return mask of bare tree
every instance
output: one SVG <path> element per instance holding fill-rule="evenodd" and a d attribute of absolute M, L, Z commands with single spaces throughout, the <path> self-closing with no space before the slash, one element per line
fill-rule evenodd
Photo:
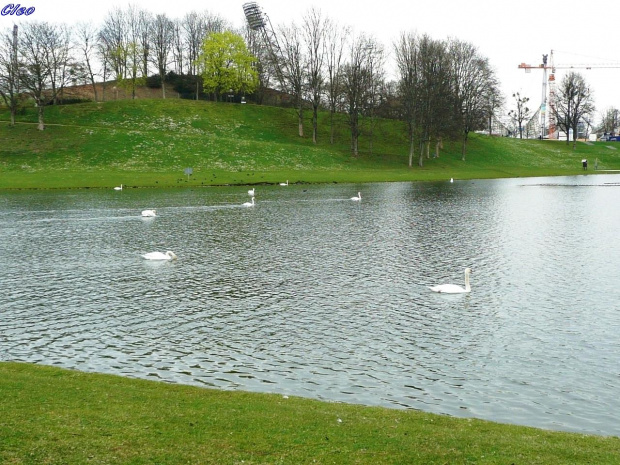
<path fill-rule="evenodd" d="M 173 47 L 172 41 L 175 34 L 175 30 L 180 30 L 179 23 L 174 23 L 164 14 L 158 14 L 155 18 L 152 24 L 151 31 L 151 39 L 150 43 L 152 48 L 154 63 L 161 79 L 162 91 L 162 97 L 166 99 L 166 92 L 165 81 L 170 52 Z"/>
<path fill-rule="evenodd" d="M 94 100 L 98 101 L 98 95 L 93 64 L 96 52 L 97 42 L 97 37 L 98 33 L 92 22 L 83 22 L 77 24 L 75 28 L 76 46 L 79 51 L 85 67 L 85 71 L 93 89 Z"/>
<path fill-rule="evenodd" d="M 351 135 L 351 149 L 354 157 L 359 157 L 360 118 L 367 104 L 370 92 L 371 74 L 369 67 L 369 56 L 368 52 L 374 48 L 374 40 L 369 38 L 362 34 L 352 40 L 350 47 L 348 61 L 344 64 L 342 82 L 343 88 L 343 92 L 346 102 L 346 107 Z"/>
<path fill-rule="evenodd" d="M 318 110 L 323 92 L 323 88 L 325 80 L 323 72 L 326 50 L 325 35 L 326 37 L 326 21 L 322 16 L 319 10 L 311 9 L 304 18 L 303 29 L 307 51 L 307 61 L 308 91 L 309 99 L 312 105 L 312 131 L 313 142 L 317 144 L 318 118 Z"/>
<path fill-rule="evenodd" d="M 368 89 L 368 96 L 365 103 L 364 112 L 369 120 L 369 153 L 372 154 L 373 150 L 373 143 L 374 129 L 376 121 L 375 114 L 376 109 L 380 106 L 382 98 L 382 91 L 384 84 L 384 70 L 385 58 L 383 46 L 373 39 L 368 42 L 366 51 L 367 57 Z"/>
<path fill-rule="evenodd" d="M 282 55 L 285 84 L 292 96 L 298 119 L 298 132 L 301 138 L 304 134 L 303 128 L 304 114 L 304 92 L 306 87 L 307 77 L 307 69 L 306 58 L 303 52 L 302 34 L 298 27 L 294 23 L 289 27 L 280 27 L 280 33 L 282 40 Z"/>
<path fill-rule="evenodd" d="M 529 97 L 521 97 L 520 92 L 512 93 L 512 96 L 515 100 L 516 109 L 510 110 L 508 114 L 515 124 L 518 131 L 521 139 L 523 138 L 523 122 L 529 120 L 530 116 L 530 108 L 526 106 L 529 101 Z"/>
<path fill-rule="evenodd" d="M 412 167 L 415 150 L 415 146 L 414 142 L 419 119 L 419 107 L 418 109 L 420 72 L 419 67 L 419 42 L 416 34 L 412 33 L 407 34 L 403 33 L 398 41 L 395 45 L 396 59 L 399 75 L 399 79 L 398 83 L 400 100 L 402 105 L 403 117 L 407 129 L 409 144 L 409 159 L 408 166 Z"/>
<path fill-rule="evenodd" d="M 452 87 L 451 63 L 446 42 L 435 40 L 425 34 L 419 40 L 418 57 L 419 63 L 418 68 L 419 74 L 418 87 L 418 122 L 421 131 L 420 144 L 420 155 L 417 163 L 422 168 L 424 156 L 430 158 L 430 144 L 434 137 L 440 146 L 442 138 L 450 133 L 454 127 L 454 93 Z"/>
<path fill-rule="evenodd" d="M 493 122 L 493 118 L 497 118 L 498 112 L 503 108 L 505 103 L 504 98 L 499 88 L 499 85 L 493 85 L 486 94 L 486 116 L 488 124 L 488 128 L 489 136 L 493 135 L 492 134 Z"/>
<path fill-rule="evenodd" d="M 568 145 L 570 141 L 570 132 L 572 129 L 573 135 L 573 149 L 575 149 L 578 136 L 578 126 L 592 115 L 595 109 L 592 91 L 581 74 L 571 70 L 562 80 L 557 90 L 557 99 L 554 108 L 554 115 L 560 129 L 566 131 L 566 140 Z"/>
<path fill-rule="evenodd" d="M 45 37 L 45 59 L 49 72 L 49 85 L 51 88 L 50 98 L 52 103 L 58 103 L 58 98 L 69 81 L 75 77 L 76 64 L 70 55 L 71 47 L 70 30 L 65 24 L 48 24 L 47 28 L 43 30 Z"/>
<path fill-rule="evenodd" d="M 331 20 L 326 20 L 326 58 L 327 76 L 326 89 L 330 119 L 330 143 L 334 144 L 334 118 L 340 98 L 342 94 L 342 87 L 341 82 L 342 76 L 341 67 L 347 38 L 349 35 L 349 29 L 345 27 L 341 27 Z"/>
<path fill-rule="evenodd" d="M 614 107 L 610 107 L 605 110 L 600 116 L 601 121 L 598 131 L 608 134 L 615 134 L 620 126 L 620 111 Z"/>
<path fill-rule="evenodd" d="M 124 12 L 120 8 L 116 8 L 108 12 L 104 20 L 99 34 L 100 50 L 100 57 L 104 59 L 114 74 L 115 79 L 120 80 L 125 79 L 128 65 L 128 47 L 129 39 L 127 33 L 127 23 Z"/>
<path fill-rule="evenodd" d="M 38 130 L 44 130 L 44 108 L 47 103 L 53 103 L 64 86 L 68 75 L 67 70 L 69 63 L 68 51 L 69 47 L 69 39 L 66 27 L 45 22 L 31 22 L 24 25 L 22 34 L 19 40 L 19 49 L 21 61 L 20 78 L 21 84 L 34 100 L 38 110 Z"/>
<path fill-rule="evenodd" d="M 489 100 L 489 95 L 497 93 L 497 81 L 487 59 L 481 56 L 476 47 L 468 43 L 453 39 L 449 43 L 449 48 L 448 52 L 451 58 L 453 78 L 453 85 L 456 101 L 456 115 L 460 128 L 462 139 L 461 155 L 464 162 L 469 133 L 485 127 Z"/>
<path fill-rule="evenodd" d="M 180 75 L 183 74 L 186 67 L 186 63 L 185 61 L 186 55 L 184 35 L 184 31 L 182 25 L 182 20 L 176 19 L 172 21 L 172 31 L 170 39 L 171 43 L 170 46 L 170 50 L 172 54 L 172 60 L 174 64 L 174 72 Z M 162 83 L 164 78 L 162 75 Z"/>
<path fill-rule="evenodd" d="M 141 71 L 142 77 L 148 77 L 148 73 L 150 57 L 150 49 L 151 29 L 153 22 L 153 17 L 151 13 L 145 10 L 139 10 L 137 14 L 137 23 L 136 40 L 139 45 L 139 49 L 141 52 Z"/>
<path fill-rule="evenodd" d="M 18 50 L 18 26 L 14 25 L 11 33 L 8 31 L 0 36 L 0 95 L 10 111 L 10 125 L 15 126 L 15 119 L 19 103 L 20 86 L 17 54 Z"/>

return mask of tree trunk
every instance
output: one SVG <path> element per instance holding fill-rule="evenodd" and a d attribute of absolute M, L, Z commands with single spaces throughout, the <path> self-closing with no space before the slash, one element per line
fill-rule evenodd
<path fill-rule="evenodd" d="M 45 129 L 44 118 L 44 107 L 42 103 L 43 102 L 38 102 L 38 130 L 42 130 L 41 131 Z"/>
<path fill-rule="evenodd" d="M 414 136 L 412 131 L 410 131 L 409 138 L 409 143 L 410 141 L 409 148 L 409 161 L 408 165 L 410 168 L 412 167 L 413 157 L 415 151 L 414 146 Z"/>
<path fill-rule="evenodd" d="M 303 137 L 304 136 L 303 125 L 303 104 L 304 103 L 300 102 L 298 110 L 298 125 L 299 137 Z"/>
<path fill-rule="evenodd" d="M 166 81 L 162 80 L 162 98 L 165 99 L 166 99 L 166 91 L 165 82 Z"/>
<path fill-rule="evenodd" d="M 424 151 L 424 143 L 421 142 L 420 145 L 420 152 L 418 161 L 418 165 L 419 167 L 423 167 Z"/>
<path fill-rule="evenodd" d="M 313 122 L 312 120 L 313 128 L 313 144 L 317 144 L 318 121 L 318 107 L 317 105 L 313 105 Z"/>
<path fill-rule="evenodd" d="M 462 148 L 461 152 L 462 156 L 462 161 L 465 161 L 466 157 L 467 144 L 468 140 L 468 133 L 464 133 L 464 135 L 462 141 Z"/>

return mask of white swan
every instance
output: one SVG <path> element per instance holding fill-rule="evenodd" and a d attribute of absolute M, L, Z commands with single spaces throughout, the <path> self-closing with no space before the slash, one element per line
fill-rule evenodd
<path fill-rule="evenodd" d="M 358 192 L 358 196 L 351 197 L 351 200 L 356 201 L 361 201 L 361 192 Z"/>
<path fill-rule="evenodd" d="M 254 196 L 255 194 L 255 188 L 250 189 L 252 190 L 248 190 L 248 194 L 251 196 Z"/>
<path fill-rule="evenodd" d="M 289 185 L 289 181 L 287 179 L 286 183 L 280 183 L 280 186 L 287 186 Z"/>
<path fill-rule="evenodd" d="M 247 202 L 243 203 L 243 206 L 246 207 L 251 207 L 255 205 L 255 197 L 252 197 L 251 200 L 251 202 Z"/>
<path fill-rule="evenodd" d="M 453 183 L 453 178 L 451 178 L 450 181 L 450 183 Z"/>
<path fill-rule="evenodd" d="M 154 209 L 150 210 L 143 210 L 141 213 L 142 217 L 156 217 L 156 210 Z"/>
<path fill-rule="evenodd" d="M 171 251 L 167 251 L 166 253 L 158 252 L 152 252 L 142 255 L 143 258 L 149 260 L 172 260 L 177 259 L 177 256 Z"/>
<path fill-rule="evenodd" d="M 434 292 L 443 293 L 455 294 L 458 293 L 469 293 L 471 290 L 469 278 L 470 277 L 471 269 L 467 267 L 464 271 L 465 277 L 465 288 L 458 285 L 452 284 L 443 284 L 431 287 L 428 288 Z"/>
<path fill-rule="evenodd" d="M 122 184 L 119 186 L 114 187 L 114 190 L 123 190 L 123 184 Z"/>

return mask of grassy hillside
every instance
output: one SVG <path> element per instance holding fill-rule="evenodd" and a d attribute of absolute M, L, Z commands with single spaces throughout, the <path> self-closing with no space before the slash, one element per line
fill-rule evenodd
<path fill-rule="evenodd" d="M 364 126 L 360 142 L 361 157 L 353 158 L 350 152 L 350 138 L 344 117 L 337 117 L 335 145 L 328 143 L 328 114 L 321 114 L 319 144 L 312 144 L 309 112 L 305 124 L 306 136 L 299 138 L 296 117 L 292 110 L 271 107 L 168 99 L 130 100 L 46 107 L 46 131 L 36 130 L 36 108 L 29 108 L 17 117 L 19 122 L 15 127 L 8 126 L 8 111 L 0 110 L 0 188 L 67 187 L 108 187 L 121 183 L 130 186 L 156 186 L 270 183 L 288 179 L 292 182 L 352 182 L 504 177 L 583 174 L 580 159 L 587 157 L 592 168 L 595 157 L 599 159 L 599 169 L 620 169 L 620 151 L 608 147 L 614 143 L 579 144 L 576 151 L 563 142 L 509 139 L 474 135 L 469 144 L 466 162 L 461 161 L 460 142 L 448 142 L 438 159 L 426 159 L 424 168 L 408 168 L 408 146 L 401 122 L 382 120 L 373 127 L 372 148 L 368 125 Z M 194 170 L 190 180 L 183 173 L 188 166 Z"/>

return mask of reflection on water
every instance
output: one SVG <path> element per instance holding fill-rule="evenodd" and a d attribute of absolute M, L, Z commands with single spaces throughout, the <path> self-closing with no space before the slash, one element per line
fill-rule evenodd
<path fill-rule="evenodd" d="M 0 194 L 0 358 L 227 389 L 275 392 L 347 402 L 407 408 L 564 430 L 620 435 L 617 422 L 620 346 L 620 246 L 616 240 L 620 223 L 620 187 L 613 176 L 441 183 L 257 187 L 255 208 L 240 206 L 249 199 L 245 187 L 168 190 L 127 189 L 122 191 L 13 192 Z M 471 295 L 441 295 L 428 291 L 430 285 L 446 282 L 462 284 L 464 267 L 473 267 Z M 148 262 L 141 253 L 173 250 L 180 259 L 170 262 Z M 139 213 L 146 208 L 157 208 L 158 217 L 145 219 Z M 361 189 L 362 202 L 348 200 Z"/>

